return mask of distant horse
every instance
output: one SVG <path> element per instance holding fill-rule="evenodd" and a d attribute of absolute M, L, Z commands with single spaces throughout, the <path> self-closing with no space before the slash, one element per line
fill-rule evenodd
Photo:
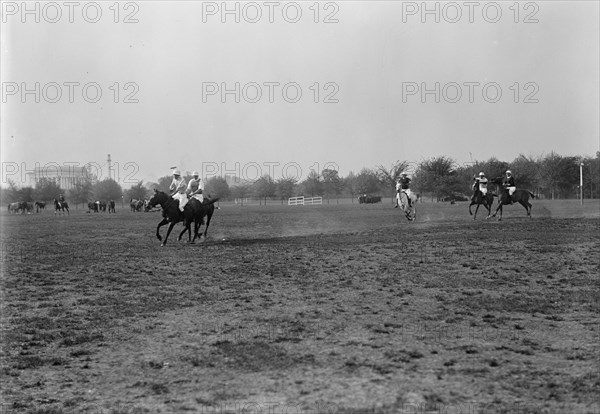
<path fill-rule="evenodd" d="M 107 205 L 106 201 L 99 201 L 98 204 L 98 208 L 99 212 L 106 212 Z"/>
<path fill-rule="evenodd" d="M 477 205 L 473 220 L 476 220 L 476 215 L 481 204 L 487 209 L 488 213 L 488 218 L 491 213 L 491 209 L 493 205 L 493 199 L 494 195 L 488 191 L 485 195 L 478 189 L 477 189 L 474 197 L 469 206 L 469 211 L 470 215 L 474 215 L 473 214 L 471 210 L 472 205 Z"/>
<path fill-rule="evenodd" d="M 65 209 L 67 213 L 69 216 L 70 214 L 68 204 L 66 201 L 62 201 L 62 202 L 55 198 L 54 201 L 55 210 L 54 214 L 59 214 L 64 213 Z"/>
<path fill-rule="evenodd" d="M 110 200 L 108 203 L 108 213 L 116 213 L 115 206 L 115 202 L 114 200 Z"/>
<path fill-rule="evenodd" d="M 131 199 L 130 202 L 130 207 L 132 212 L 141 212 L 144 206 L 144 200 Z"/>
<path fill-rule="evenodd" d="M 175 224 L 183 221 L 185 226 L 184 231 L 180 234 L 179 239 L 185 231 L 191 232 L 191 222 L 198 217 L 202 217 L 200 212 L 195 210 L 199 207 L 201 209 L 205 208 L 205 203 L 201 204 L 198 202 L 188 202 L 185 207 L 183 212 L 180 211 L 178 201 L 167 194 L 159 191 L 155 189 L 155 193 L 151 198 L 148 203 L 147 209 L 153 209 L 157 204 L 161 206 L 163 214 L 163 220 L 157 225 L 156 236 L 162 242 L 161 246 L 165 245 L 172 230 Z M 163 242 L 160 233 L 160 227 L 170 224 Z M 216 199 L 209 202 L 209 204 L 213 204 L 219 199 Z M 197 234 L 197 227 L 195 227 L 195 237 Z"/>
<path fill-rule="evenodd" d="M 502 177 L 497 177 L 489 181 L 497 185 L 498 189 L 498 205 L 495 212 L 491 217 L 495 217 L 499 210 L 500 212 L 500 216 L 499 220 L 503 219 L 502 218 L 502 209 L 503 205 L 508 205 L 517 202 L 523 206 L 526 210 L 527 216 L 531 218 L 531 212 L 532 206 L 529 202 L 529 198 L 535 198 L 535 195 L 531 192 L 527 190 L 516 189 L 512 196 L 512 201 L 508 189 L 502 186 Z"/>
<path fill-rule="evenodd" d="M 30 202 L 21 202 L 20 205 L 21 213 L 23 214 L 27 213 L 29 214 L 33 212 L 34 207 L 34 203 Z"/>
<path fill-rule="evenodd" d="M 193 197 L 189 200 L 188 205 L 193 203 L 192 207 L 194 223 L 194 238 L 190 241 L 189 228 L 184 228 L 177 239 L 180 240 L 185 232 L 188 231 L 188 242 L 193 244 L 198 236 L 200 238 L 198 231 L 202 224 L 204 224 L 204 217 L 207 217 L 205 230 L 201 238 L 206 238 L 211 219 L 215 209 L 214 203 L 218 201 L 219 197 L 213 200 L 209 196 L 204 198 L 203 202 L 201 203 Z"/>
<path fill-rule="evenodd" d="M 36 213 L 38 213 L 42 210 L 45 210 L 46 203 L 42 201 L 36 201 L 35 204 L 36 209 Z"/>
<path fill-rule="evenodd" d="M 9 213 L 18 213 L 21 208 L 21 203 L 19 202 L 13 202 L 8 205 L 8 209 Z"/>
<path fill-rule="evenodd" d="M 98 213 L 98 207 L 97 203 L 93 202 L 88 202 L 88 213 L 91 213 L 89 212 L 94 211 L 96 213 Z"/>

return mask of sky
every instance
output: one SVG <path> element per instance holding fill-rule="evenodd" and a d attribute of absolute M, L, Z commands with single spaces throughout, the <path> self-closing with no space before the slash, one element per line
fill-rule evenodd
<path fill-rule="evenodd" d="M 563 155 L 594 155 L 600 148 L 599 1 L 474 2 L 468 7 L 465 2 L 337 1 L 260 2 L 136 1 L 112 2 L 38 3 L 2 2 L 1 54 L 2 106 L 0 116 L 2 185 L 9 179 L 19 182 L 25 171 L 51 164 L 88 165 L 102 178 L 108 178 L 107 153 L 113 161 L 111 176 L 127 188 L 139 180 L 155 181 L 176 166 L 183 171 L 199 171 L 204 177 L 231 174 L 251 180 L 263 175 L 303 178 L 312 170 L 337 169 L 341 176 L 401 160 L 415 163 L 435 156 L 446 155 L 461 164 L 495 157 L 509 162 L 520 154 L 536 156 L 555 151 Z"/>

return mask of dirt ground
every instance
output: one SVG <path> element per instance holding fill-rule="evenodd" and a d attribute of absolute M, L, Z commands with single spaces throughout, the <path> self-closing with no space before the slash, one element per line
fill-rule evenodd
<path fill-rule="evenodd" d="M 89 214 L 77 209 L 68 217 L 51 214 L 12 215 L 2 212 L 1 383 L 1 412 L 58 413 L 460 413 L 599 413 L 600 377 L 599 272 L 600 258 L 600 205 L 596 200 L 581 207 L 574 201 L 533 201 L 533 219 L 527 219 L 521 206 L 507 206 L 503 222 L 471 219 L 466 204 L 420 204 L 416 223 L 409 223 L 389 203 L 376 205 L 338 204 L 318 206 L 222 206 L 214 215 L 207 242 L 191 245 L 178 241 L 174 231 L 165 247 L 153 236 L 161 213 L 133 213 L 117 208 L 117 215 Z"/>

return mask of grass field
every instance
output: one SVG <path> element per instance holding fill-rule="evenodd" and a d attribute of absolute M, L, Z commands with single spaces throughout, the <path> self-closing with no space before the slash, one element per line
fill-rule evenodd
<path fill-rule="evenodd" d="M 577 201 L 533 201 L 533 219 L 528 219 L 522 206 L 506 206 L 503 221 L 485 220 L 482 210 L 473 222 L 464 203 L 419 203 L 417 222 L 409 223 L 389 203 L 373 205 L 337 204 L 318 206 L 236 206 L 224 204 L 215 212 L 207 241 L 193 245 L 177 241 L 178 225 L 164 248 L 154 235 L 161 213 L 133 213 L 117 208 L 117 215 L 91 214 L 75 209 L 70 216 L 55 216 L 51 210 L 42 214 L 12 215 L 1 212 L 1 412 L 58 413 L 462 413 L 599 413 L 600 378 L 599 271 L 600 259 L 600 202 L 587 200 L 582 208 Z"/>

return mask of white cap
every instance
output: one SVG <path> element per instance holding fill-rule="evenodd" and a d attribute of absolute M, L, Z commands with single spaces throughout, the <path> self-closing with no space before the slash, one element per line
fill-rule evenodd
<path fill-rule="evenodd" d="M 197 171 L 193 171 L 192 176 L 199 176 L 199 173 Z"/>
<path fill-rule="evenodd" d="M 484 176 L 485 175 L 484 172 L 480 172 L 479 175 L 480 176 Z"/>
<path fill-rule="evenodd" d="M 179 169 L 174 169 L 172 173 L 172 175 L 181 175 L 181 173 Z"/>
<path fill-rule="evenodd" d="M 511 172 L 512 171 L 508 170 L 507 169 L 506 174 L 511 174 Z"/>

